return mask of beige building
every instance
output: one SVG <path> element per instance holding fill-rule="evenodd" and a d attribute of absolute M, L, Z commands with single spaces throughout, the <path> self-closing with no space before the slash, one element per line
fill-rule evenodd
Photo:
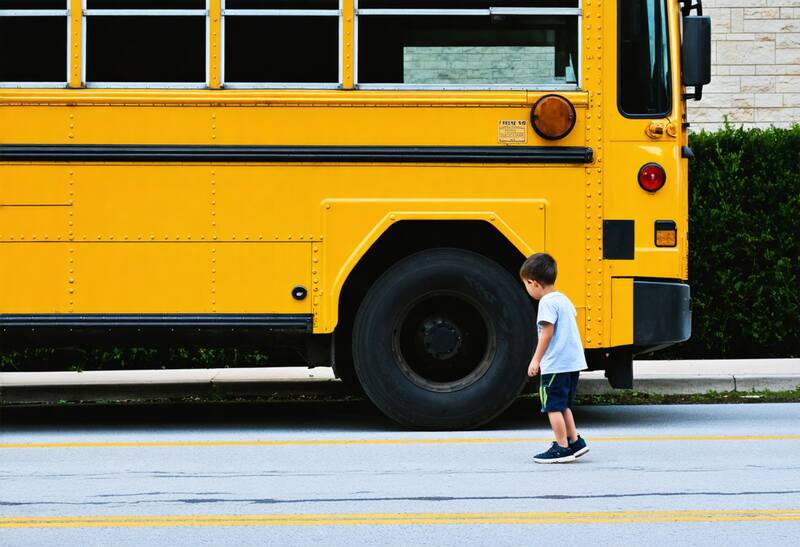
<path fill-rule="evenodd" d="M 725 117 L 733 124 L 748 127 L 785 126 L 800 122 L 800 0 L 703 0 L 704 14 L 712 17 L 712 83 L 704 88 L 703 100 L 699 102 L 690 101 L 690 119 L 693 129 L 715 130 L 721 126 Z"/>

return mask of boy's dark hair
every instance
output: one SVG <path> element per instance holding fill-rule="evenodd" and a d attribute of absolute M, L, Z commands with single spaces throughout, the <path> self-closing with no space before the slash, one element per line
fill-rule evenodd
<path fill-rule="evenodd" d="M 544 253 L 536 253 L 526 259 L 520 269 L 520 277 L 524 280 L 531 280 L 536 281 L 543 285 L 554 285 L 557 275 L 557 267 L 556 262 L 551 255 Z"/>

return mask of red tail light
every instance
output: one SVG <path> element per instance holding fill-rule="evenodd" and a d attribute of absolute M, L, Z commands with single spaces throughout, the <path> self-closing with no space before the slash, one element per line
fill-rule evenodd
<path fill-rule="evenodd" d="M 655 192 L 661 189 L 664 185 L 666 181 L 666 174 L 663 168 L 659 164 L 653 163 L 648 163 L 641 168 L 638 174 L 638 182 L 641 188 L 649 192 Z"/>

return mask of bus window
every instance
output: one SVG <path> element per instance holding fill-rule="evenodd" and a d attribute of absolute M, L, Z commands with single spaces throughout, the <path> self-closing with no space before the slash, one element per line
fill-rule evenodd
<path fill-rule="evenodd" d="M 119 87 L 136 86 L 161 87 L 205 87 L 206 78 L 206 42 L 207 28 L 205 0 L 88 0 L 85 12 L 85 34 L 86 38 L 85 79 L 88 87 Z"/>
<path fill-rule="evenodd" d="M 248 9 L 271 10 L 339 10 L 339 0 L 224 0 L 224 9 Z"/>
<path fill-rule="evenodd" d="M 0 87 L 66 87 L 68 67 L 67 44 L 67 27 L 68 23 L 67 0 L 0 0 L 0 83 Z"/>
<path fill-rule="evenodd" d="M 236 88 L 279 87 L 337 87 L 340 81 L 339 66 L 339 36 L 340 16 L 338 0 L 225 0 L 223 15 L 223 45 L 224 53 L 223 80 L 225 87 Z"/>
<path fill-rule="evenodd" d="M 117 10 L 126 9 L 146 10 L 165 9 L 206 9 L 206 0 L 86 0 L 88 9 L 113 9 Z"/>
<path fill-rule="evenodd" d="M 671 88 L 666 5 L 664 0 L 618 0 L 618 39 L 619 43 L 618 70 L 619 89 L 618 106 L 622 114 L 628 117 L 653 118 L 667 116 L 671 111 Z"/>
<path fill-rule="evenodd" d="M 494 88 L 576 89 L 578 85 L 579 65 L 578 52 L 580 13 L 577 2 L 546 2 L 527 0 L 502 2 L 503 7 L 493 7 L 494 2 L 474 0 L 420 2 L 416 1 L 363 0 L 359 3 L 358 22 L 358 84 L 364 88 Z"/>

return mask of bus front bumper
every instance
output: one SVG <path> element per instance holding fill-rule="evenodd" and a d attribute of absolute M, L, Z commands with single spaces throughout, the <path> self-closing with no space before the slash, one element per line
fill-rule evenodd
<path fill-rule="evenodd" d="M 634 280 L 634 345 L 637 353 L 654 350 L 689 339 L 691 332 L 691 299 L 689 286 L 682 283 L 638 280 Z"/>

